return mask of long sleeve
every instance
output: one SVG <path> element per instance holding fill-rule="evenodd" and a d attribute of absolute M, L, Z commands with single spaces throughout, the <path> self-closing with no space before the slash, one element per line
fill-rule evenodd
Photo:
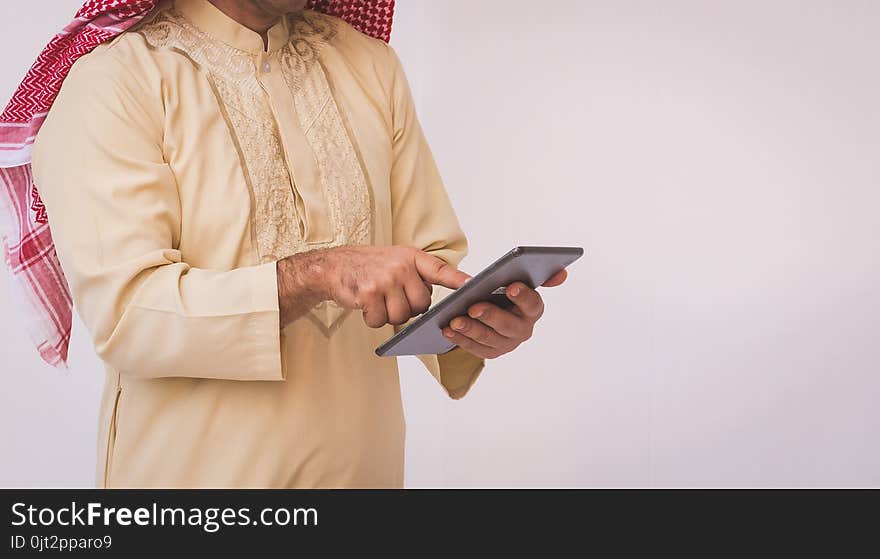
<path fill-rule="evenodd" d="M 396 53 L 388 46 L 394 68 L 394 75 L 392 87 L 393 161 L 391 182 L 393 244 L 417 247 L 457 266 L 467 253 L 467 240 L 460 226 L 418 119 L 408 82 Z M 452 398 L 458 399 L 464 396 L 474 384 L 484 367 L 484 361 L 457 348 L 447 354 L 436 356 L 420 356 L 422 362 Z M 448 293 L 448 289 L 435 289 L 435 303 Z"/>
<path fill-rule="evenodd" d="M 179 249 L 181 226 L 180 200 L 174 175 L 164 159 L 162 98 L 158 91 L 150 92 L 125 65 L 105 52 L 82 58 L 72 70 L 36 141 L 33 164 L 35 182 L 45 203 L 59 258 L 71 289 L 77 310 L 92 336 L 97 353 L 120 374 L 143 378 L 190 377 L 256 381 L 283 379 L 275 263 L 228 270 L 199 269 L 186 264 Z"/>

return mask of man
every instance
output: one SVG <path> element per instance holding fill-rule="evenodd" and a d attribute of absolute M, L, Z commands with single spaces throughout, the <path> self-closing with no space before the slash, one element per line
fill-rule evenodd
<path fill-rule="evenodd" d="M 396 54 L 384 43 L 361 34 L 340 19 L 304 9 L 305 0 L 166 0 L 137 25 L 79 60 L 70 72 L 33 146 L 33 177 L 47 209 L 58 254 L 80 314 L 108 370 L 100 420 L 98 482 L 106 487 L 400 487 L 403 481 L 404 425 L 396 361 L 376 357 L 372 352 L 402 324 L 429 308 L 432 284 L 455 290 L 469 278 L 456 268 L 467 247 L 419 125 L 408 86 Z M 521 283 L 507 290 L 517 307 L 511 312 L 481 302 L 443 331 L 459 347 L 448 354 L 421 358 L 453 399 L 463 397 L 489 359 L 505 354 L 527 340 L 544 307 L 539 294 Z M 563 283 L 564 272 L 547 284 Z"/>

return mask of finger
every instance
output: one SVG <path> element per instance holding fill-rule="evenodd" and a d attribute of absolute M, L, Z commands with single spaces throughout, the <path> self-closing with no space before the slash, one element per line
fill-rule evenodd
<path fill-rule="evenodd" d="M 506 289 L 506 294 L 514 303 L 516 308 L 524 316 L 536 320 L 542 316 L 544 309 L 543 300 L 538 292 L 521 282 L 515 282 Z"/>
<path fill-rule="evenodd" d="M 384 297 L 380 294 L 376 294 L 368 297 L 362 302 L 361 307 L 363 310 L 363 318 L 366 325 L 372 328 L 380 328 L 388 323 L 387 311 Z"/>
<path fill-rule="evenodd" d="M 400 325 L 405 323 L 413 316 L 409 302 L 404 290 L 402 287 L 396 287 L 387 291 L 384 298 L 388 323 L 395 325 Z"/>
<path fill-rule="evenodd" d="M 469 275 L 455 268 L 443 260 L 426 253 L 420 251 L 416 252 L 415 261 L 417 271 L 423 280 L 435 285 L 440 285 L 452 289 L 457 289 L 470 279 Z"/>
<path fill-rule="evenodd" d="M 567 270 L 563 269 L 555 274 L 542 285 L 544 287 L 556 287 L 563 284 L 566 280 L 568 276 Z"/>
<path fill-rule="evenodd" d="M 511 349 L 515 342 L 509 338 L 503 336 L 496 331 L 480 321 L 467 317 L 461 316 L 453 319 L 450 323 L 449 327 L 456 332 L 484 346 L 501 350 Z"/>
<path fill-rule="evenodd" d="M 431 292 L 426 284 L 417 279 L 414 281 L 408 281 L 404 286 L 404 290 L 413 316 L 421 314 L 425 312 L 430 308 L 431 302 Z"/>
<path fill-rule="evenodd" d="M 471 306 L 468 310 L 468 316 L 478 321 L 491 328 L 502 336 L 512 339 L 520 339 L 527 335 L 532 325 L 531 320 L 523 317 L 488 302 L 482 302 Z"/>
<path fill-rule="evenodd" d="M 443 331 L 443 335 L 452 342 L 465 351 L 483 359 L 494 359 L 502 355 L 498 350 L 485 346 L 465 336 L 454 331 L 447 327 Z"/>

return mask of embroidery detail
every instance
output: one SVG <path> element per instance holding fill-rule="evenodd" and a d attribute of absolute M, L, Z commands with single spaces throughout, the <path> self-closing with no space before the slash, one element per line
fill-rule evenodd
<path fill-rule="evenodd" d="M 307 243 L 303 236 L 303 218 L 297 207 L 298 200 L 287 164 L 282 141 L 268 95 L 263 90 L 258 79 L 258 57 L 228 45 L 203 32 L 170 6 L 137 30 L 152 48 L 177 50 L 190 58 L 211 82 L 230 131 L 239 149 L 244 174 L 252 195 L 255 238 L 261 262 L 269 262 L 309 250 L 336 246 L 369 244 L 372 240 L 372 195 L 363 169 L 319 58 L 320 50 L 336 35 L 338 22 L 333 18 L 312 11 L 289 17 L 290 41 L 278 51 L 282 74 L 295 104 L 300 126 L 315 157 L 322 191 L 327 204 L 333 239 L 322 243 Z M 329 335 L 347 313 L 334 305 L 323 304 L 310 315 Z"/>
<path fill-rule="evenodd" d="M 370 242 L 372 212 L 370 194 L 366 179 L 323 68 L 318 59 L 318 48 L 336 35 L 335 21 L 326 16 L 310 12 L 291 17 L 292 40 L 281 52 L 282 73 L 295 101 L 300 125 L 315 156 L 325 197 L 328 203 L 336 241 L 325 246 L 365 244 Z M 337 241 L 345 238 L 343 244 Z"/>

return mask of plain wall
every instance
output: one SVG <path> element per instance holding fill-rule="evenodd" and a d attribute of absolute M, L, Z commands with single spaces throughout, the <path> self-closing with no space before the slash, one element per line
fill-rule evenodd
<path fill-rule="evenodd" d="M 491 363 L 466 400 L 450 402 L 415 360 L 402 360 L 401 371 L 408 422 L 407 479 L 408 486 L 880 486 L 880 241 L 880 66 L 880 4 L 869 1 L 642 1 L 400 0 L 393 44 L 407 67 L 423 123 L 473 250 L 463 267 L 474 272 L 516 244 L 580 244 L 589 250 L 565 287 L 546 291 L 547 311 L 534 338 L 514 354 Z M 75 330 L 70 373 L 58 373 L 40 364 L 19 324 L 4 282 L 0 282 L 0 486 L 90 486 L 93 481 L 97 405 L 103 373 L 80 323 Z M 0 50 L 0 92 L 5 100 L 47 39 L 80 4 L 77 0 L 0 4 Z"/>

